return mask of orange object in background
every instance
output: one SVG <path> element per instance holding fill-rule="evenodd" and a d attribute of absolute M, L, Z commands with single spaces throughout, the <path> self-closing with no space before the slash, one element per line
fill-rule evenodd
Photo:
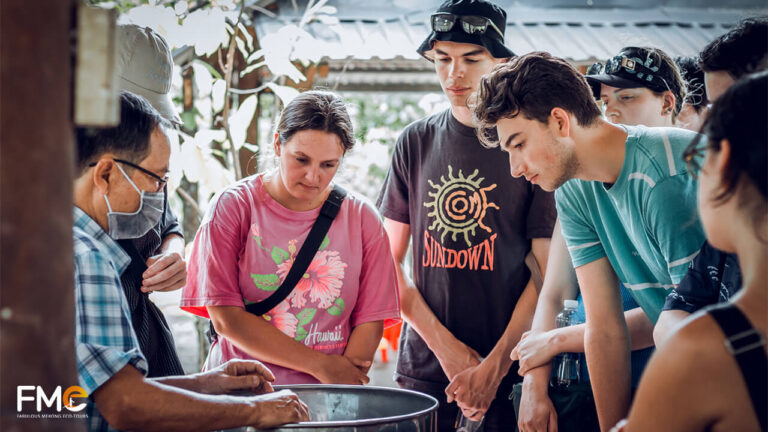
<path fill-rule="evenodd" d="M 393 351 L 398 351 L 398 344 L 402 326 L 402 322 L 395 325 L 384 329 L 383 334 L 382 340 L 380 342 L 378 349 L 381 353 L 381 358 L 383 363 L 388 363 L 388 348 L 391 347 Z"/>

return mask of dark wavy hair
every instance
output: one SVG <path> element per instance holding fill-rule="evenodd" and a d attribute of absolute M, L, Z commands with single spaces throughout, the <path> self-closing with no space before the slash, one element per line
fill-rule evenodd
<path fill-rule="evenodd" d="M 477 135 L 482 144 L 487 147 L 497 147 L 499 143 L 495 125 L 502 118 L 513 118 L 519 115 L 547 124 L 553 108 L 559 107 L 574 115 L 581 126 L 591 126 L 599 119 L 601 114 L 585 77 L 565 60 L 544 52 L 532 52 L 496 66 L 491 73 L 482 78 L 478 92 L 472 97 L 470 103 L 475 121 L 478 126 Z"/>
<path fill-rule="evenodd" d="M 704 72 L 726 71 L 735 80 L 751 73 L 766 69 L 768 65 L 768 17 L 762 16 L 743 20 L 736 27 L 712 41 L 699 54 L 701 67 Z"/>
<path fill-rule="evenodd" d="M 91 162 L 95 162 L 100 156 L 106 153 L 112 153 L 124 159 L 137 164 L 147 157 L 149 150 L 150 136 L 156 127 L 172 128 L 171 124 L 143 97 L 127 91 L 121 91 L 119 96 L 120 110 L 120 121 L 117 126 L 109 128 L 99 128 L 79 127 L 75 130 L 77 149 L 77 172 L 82 172 Z"/>
<path fill-rule="evenodd" d="M 700 137 L 692 142 L 686 150 L 686 155 L 692 155 L 700 152 L 702 140 L 706 139 L 706 149 L 719 153 L 723 139 L 730 143 L 730 158 L 721 180 L 725 188 L 713 199 L 717 202 L 723 203 L 732 198 L 741 179 L 745 177 L 755 186 L 762 198 L 762 202 L 744 202 L 740 204 L 751 206 L 756 219 L 768 216 L 768 129 L 765 122 L 768 117 L 768 70 L 742 78 L 731 86 L 713 105 L 702 128 L 705 138 Z"/>
<path fill-rule="evenodd" d="M 281 145 L 287 142 L 297 133 L 304 130 L 314 130 L 326 132 L 337 135 L 345 152 L 351 149 L 355 142 L 352 123 L 345 105 L 340 97 L 329 91 L 312 90 L 300 94 L 287 104 L 281 114 L 276 131 Z"/>
<path fill-rule="evenodd" d="M 688 103 L 698 113 L 707 106 L 707 99 L 705 89 L 704 72 L 700 69 L 698 57 L 685 57 L 681 56 L 674 59 L 686 83 L 687 91 L 684 102 Z"/>

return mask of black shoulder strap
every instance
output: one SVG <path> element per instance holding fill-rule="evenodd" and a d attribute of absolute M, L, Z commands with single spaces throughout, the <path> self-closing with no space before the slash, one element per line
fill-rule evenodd
<path fill-rule="evenodd" d="M 269 298 L 257 303 L 247 304 L 245 308 L 248 312 L 258 315 L 263 315 L 281 303 L 293 290 L 298 282 L 302 278 L 323 241 L 332 223 L 335 218 L 346 195 L 346 190 L 335 184 L 333 189 L 321 208 L 320 213 L 298 253 L 285 279 L 278 289 Z"/>
<path fill-rule="evenodd" d="M 762 334 L 750 324 L 747 317 L 733 304 L 725 306 L 709 309 L 708 312 L 718 324 L 726 337 L 724 342 L 727 349 L 733 356 L 737 362 L 749 392 L 752 404 L 763 431 L 768 430 L 768 357 L 765 350 L 765 340 Z"/>

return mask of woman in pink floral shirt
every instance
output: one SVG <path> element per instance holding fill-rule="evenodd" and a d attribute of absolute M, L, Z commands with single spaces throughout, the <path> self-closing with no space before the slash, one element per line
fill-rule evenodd
<path fill-rule="evenodd" d="M 216 196 L 196 236 L 188 266 L 188 282 L 183 291 L 181 309 L 212 319 L 219 336 L 211 348 L 205 368 L 212 368 L 232 358 L 252 358 L 264 362 L 274 373 L 277 384 L 316 383 L 363 384 L 368 382 L 367 373 L 386 324 L 394 324 L 400 319 L 395 272 L 387 237 L 376 211 L 370 204 L 351 194 L 347 195 L 334 222 L 304 276 L 285 300 L 262 317 L 244 310 L 245 303 L 259 302 L 273 294 L 286 276 L 332 187 L 332 180 L 344 155 L 354 144 L 351 122 L 341 99 L 331 93 L 311 91 L 297 96 L 283 111 L 274 140 L 275 150 L 280 162 L 278 169 L 243 179 Z"/>

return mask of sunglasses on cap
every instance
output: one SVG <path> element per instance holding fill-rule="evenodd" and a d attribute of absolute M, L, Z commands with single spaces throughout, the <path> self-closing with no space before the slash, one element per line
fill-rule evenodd
<path fill-rule="evenodd" d="M 654 67 L 643 63 L 638 58 L 631 58 L 624 55 L 619 55 L 610 59 L 604 63 L 595 63 L 588 68 L 586 75 L 594 75 L 605 74 L 618 76 L 624 78 L 640 83 L 644 86 L 654 91 L 662 92 L 670 90 L 670 88 L 666 81 L 659 74 L 659 66 Z"/>
<path fill-rule="evenodd" d="M 466 33 L 471 35 L 478 34 L 485 34 L 490 26 L 503 40 L 504 36 L 503 32 L 494 24 L 492 20 L 486 17 L 469 15 L 470 16 L 463 16 L 442 12 L 433 14 L 430 18 L 432 30 L 436 32 L 448 32 L 453 29 L 457 22 L 461 22 L 461 29 Z"/>

